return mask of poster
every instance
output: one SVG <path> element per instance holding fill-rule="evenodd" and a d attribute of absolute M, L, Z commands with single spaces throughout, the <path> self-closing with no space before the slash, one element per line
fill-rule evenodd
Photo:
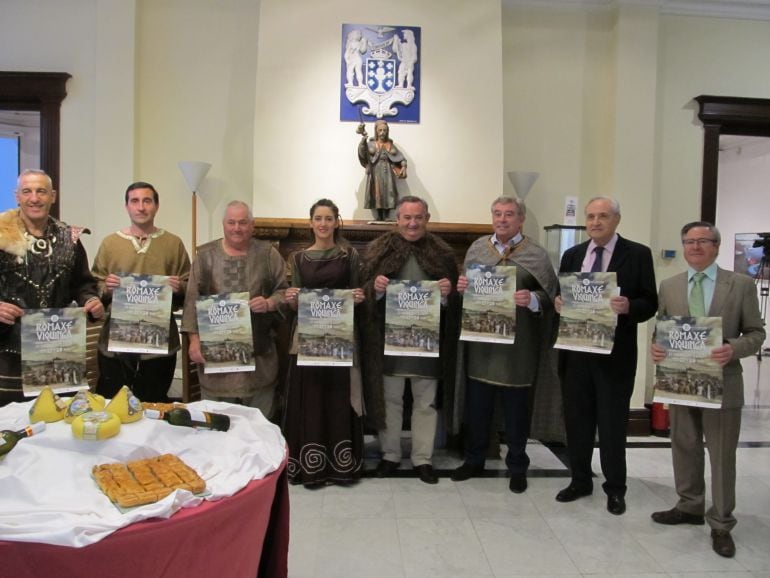
<path fill-rule="evenodd" d="M 440 348 L 440 312 L 441 298 L 438 281 L 421 281 L 391 280 L 387 288 L 386 295 L 385 335 L 384 354 L 393 356 L 438 357 Z"/>
<path fill-rule="evenodd" d="M 563 304 L 561 309 L 557 340 L 554 348 L 602 354 L 610 354 L 614 344 L 614 335 L 618 317 L 610 307 L 610 298 L 618 293 L 615 272 L 595 272 L 591 273 L 559 273 L 559 279 Z"/>
<path fill-rule="evenodd" d="M 27 310 L 21 318 L 21 363 L 22 385 L 25 396 L 37 396 L 46 386 L 50 386 L 55 393 L 70 392 L 88 388 L 86 369 L 86 340 L 87 324 L 85 311 L 81 308 L 51 308 L 48 309 Z"/>
<path fill-rule="evenodd" d="M 297 366 L 352 366 L 354 343 L 354 303 L 351 289 L 301 289 L 298 299 L 298 320 L 297 327 L 299 347 L 298 351 Z"/>
<path fill-rule="evenodd" d="M 196 304 L 196 310 L 201 351 L 205 360 L 204 373 L 222 373 L 255 371 L 255 360 L 248 292 L 237 292 L 198 297 Z"/>
<path fill-rule="evenodd" d="M 515 343 L 516 310 L 514 296 L 516 289 L 516 266 L 492 266 L 476 264 L 467 269 L 468 286 L 463 296 L 462 324 L 460 340 L 507 344 Z"/>
<path fill-rule="evenodd" d="M 173 294 L 167 276 L 155 275 L 128 275 L 121 278 L 121 285 L 114 290 L 111 309 L 108 351 L 147 354 L 159 354 L 164 355 L 169 353 L 169 329 Z"/>
<path fill-rule="evenodd" d="M 721 408 L 723 392 L 723 371 L 719 363 L 709 357 L 712 349 L 722 344 L 722 317 L 690 317 L 672 316 L 658 318 L 656 322 L 655 343 L 667 350 L 666 358 L 656 366 L 656 376 L 653 401 L 657 402 L 711 408 Z"/>

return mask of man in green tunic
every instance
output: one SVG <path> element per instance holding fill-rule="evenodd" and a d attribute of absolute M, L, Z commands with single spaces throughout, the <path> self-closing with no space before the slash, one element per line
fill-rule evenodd
<path fill-rule="evenodd" d="M 450 477 L 455 481 L 463 481 L 483 472 L 489 442 L 495 397 L 499 393 L 502 398 L 507 447 L 506 464 L 510 472 L 509 489 L 516 493 L 523 493 L 527 487 L 526 472 L 530 462 L 526 450 L 529 428 L 529 403 L 530 389 L 536 376 L 541 352 L 548 342 L 558 281 L 546 251 L 532 239 L 522 234 L 521 230 L 526 216 L 526 210 L 522 201 L 511 197 L 498 197 L 491 206 L 494 234 L 477 239 L 466 252 L 465 269 L 474 264 L 516 266 L 516 290 L 513 297 L 516 309 L 515 343 L 511 344 L 464 342 L 466 387 L 465 426 L 465 461 Z M 468 286 L 468 277 L 461 275 L 458 281 L 458 292 L 463 294 Z"/>

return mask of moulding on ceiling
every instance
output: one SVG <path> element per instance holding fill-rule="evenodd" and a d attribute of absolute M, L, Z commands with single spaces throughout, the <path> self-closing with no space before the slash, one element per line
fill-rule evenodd
<path fill-rule="evenodd" d="M 623 5 L 657 6 L 661 14 L 700 16 L 724 18 L 759 20 L 770 20 L 770 0 L 501 0 L 505 6 L 560 7 L 607 9 Z"/>

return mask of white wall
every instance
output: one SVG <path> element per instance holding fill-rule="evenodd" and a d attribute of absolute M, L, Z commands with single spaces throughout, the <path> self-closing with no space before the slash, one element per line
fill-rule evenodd
<path fill-rule="evenodd" d="M 668 16 L 661 20 L 657 128 L 658 179 L 653 218 L 655 224 L 653 254 L 659 256 L 662 249 L 668 248 L 677 250 L 677 258 L 668 263 L 658 257 L 657 272 L 659 280 L 680 272 L 686 265 L 682 257 L 679 232 L 683 224 L 700 218 L 703 147 L 703 130 L 697 115 L 697 104 L 691 99 L 702 94 L 713 95 L 770 98 L 770 78 L 767 57 L 770 52 L 770 22 L 677 16 Z"/>
<path fill-rule="evenodd" d="M 717 214 L 716 223 L 722 236 L 722 243 L 717 261 L 720 266 L 730 270 L 734 269 L 735 249 L 735 234 L 740 233 L 749 233 L 770 232 L 770 138 L 745 138 L 740 146 L 721 151 L 719 156 Z M 770 281 L 765 275 L 757 285 L 758 296 L 761 310 L 767 321 L 768 297 L 762 298 L 762 291 L 770 288 Z M 764 344 L 770 343 L 770 336 Z"/>
<path fill-rule="evenodd" d="M 139 0 L 137 23 L 137 120 L 136 179 L 152 182 L 160 192 L 161 202 L 157 223 L 182 237 L 189 250 L 192 233 L 191 212 L 192 196 L 177 165 L 179 161 L 204 161 L 213 165 L 199 189 L 197 244 L 222 236 L 221 215 L 223 207 L 229 200 L 252 201 L 254 92 L 259 21 L 259 0 Z"/>
<path fill-rule="evenodd" d="M 73 77 L 67 84 L 68 95 L 61 108 L 61 151 L 60 214 L 65 221 L 90 227 L 94 234 L 83 239 L 89 254 L 93 255 L 100 239 L 109 231 L 107 227 L 114 203 L 107 201 L 130 178 L 133 166 L 134 129 L 133 122 L 134 0 L 70 0 L 63 2 L 52 0 L 3 0 L 0 21 L 0 70 L 69 72 Z"/>
<path fill-rule="evenodd" d="M 500 0 L 422 0 L 393 0 L 386 3 L 366 3 L 355 0 L 262 0 L 260 19 L 254 136 L 254 207 L 256 216 L 304 217 L 313 201 L 325 195 L 337 201 L 344 218 L 371 219 L 371 212 L 362 208 L 364 171 L 357 161 L 356 148 L 360 137 L 355 132 L 357 122 L 339 122 L 339 94 L 342 23 L 360 23 L 422 26 L 422 97 L 420 125 L 391 124 L 391 135 L 409 162 L 408 191 L 429 201 L 433 220 L 465 222 L 487 221 L 489 201 L 503 192 L 503 165 Z"/>

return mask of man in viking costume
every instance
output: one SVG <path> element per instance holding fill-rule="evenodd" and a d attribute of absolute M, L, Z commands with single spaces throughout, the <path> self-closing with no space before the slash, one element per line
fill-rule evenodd
<path fill-rule="evenodd" d="M 92 319 L 102 318 L 104 310 L 98 297 L 96 283 L 90 272 L 86 252 L 79 239 L 85 229 L 68 225 L 50 216 L 50 209 L 57 197 L 51 179 L 44 171 L 26 170 L 18 177 L 15 195 L 19 208 L 0 213 L 0 406 L 15 401 L 24 401 L 21 382 L 20 319 L 27 309 L 67 307 L 74 300 Z"/>
<path fill-rule="evenodd" d="M 432 469 L 432 458 L 437 426 L 437 393 L 440 380 L 444 388 L 443 399 L 450 399 L 457 337 L 457 294 L 453 292 L 459 274 L 453 252 L 447 243 L 425 230 L 430 217 L 426 202 L 418 197 L 406 196 L 399 200 L 396 209 L 397 229 L 387 233 L 371 242 L 366 249 L 363 287 L 367 294 L 363 347 L 363 373 L 368 425 L 378 430 L 383 455 L 377 469 L 378 476 L 385 477 L 400 467 L 404 382 L 409 379 L 414 402 L 411 417 L 412 446 L 411 459 L 420 480 L 431 485 L 439 482 Z M 415 281 L 426 280 L 438 281 L 442 300 L 442 312 L 440 357 L 384 356 L 385 294 L 390 279 Z"/>

